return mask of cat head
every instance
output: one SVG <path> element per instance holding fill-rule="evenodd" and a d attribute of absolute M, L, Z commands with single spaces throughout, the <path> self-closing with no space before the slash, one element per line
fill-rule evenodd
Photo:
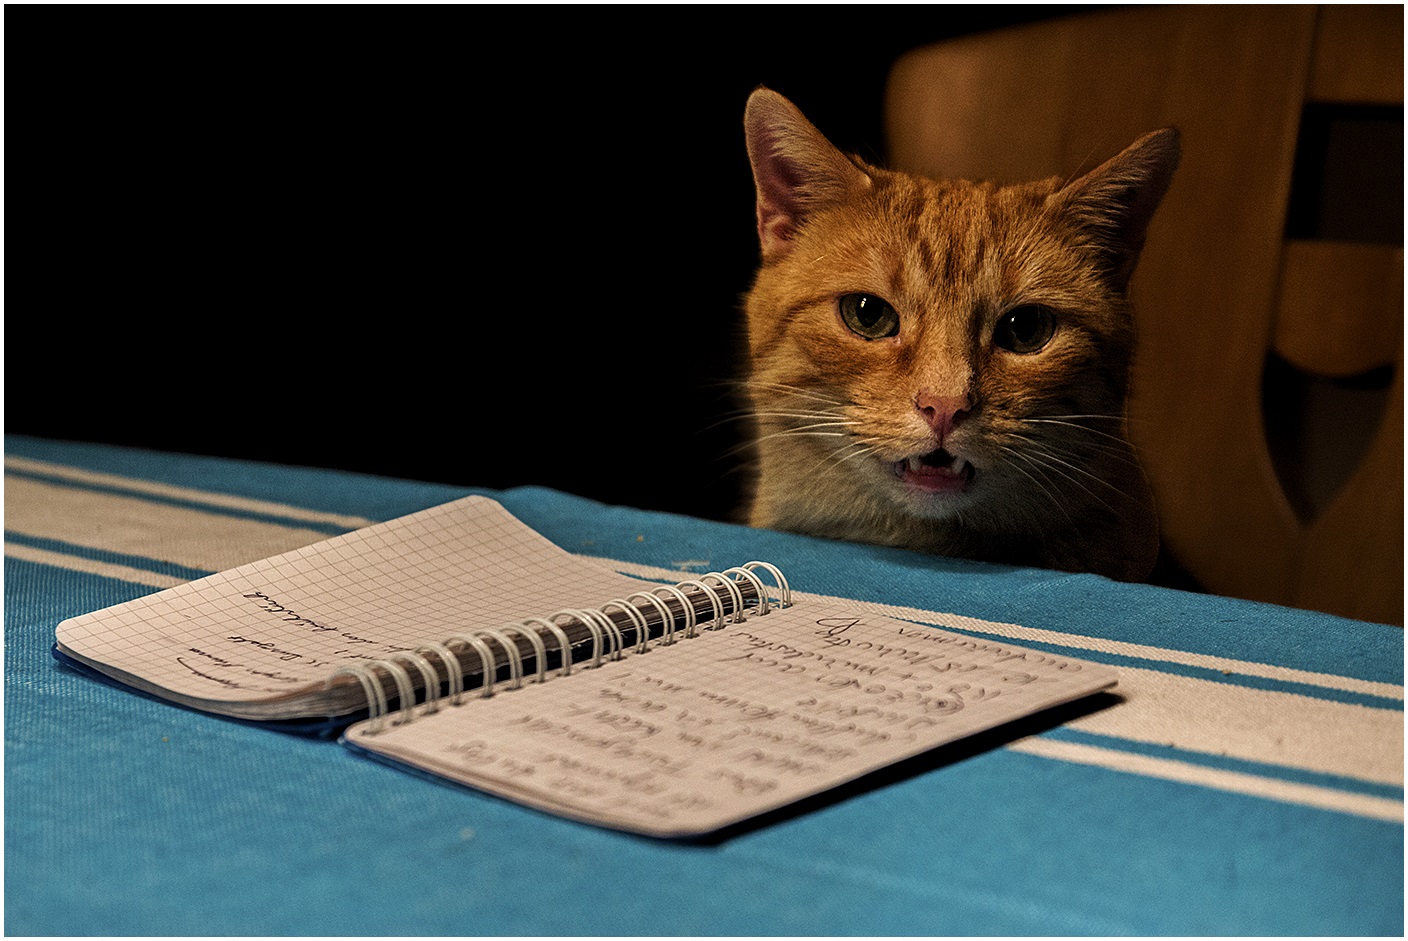
<path fill-rule="evenodd" d="M 838 151 L 787 99 L 765 88 L 750 96 L 745 115 L 746 140 L 756 186 L 761 265 L 746 303 L 750 357 L 749 391 L 758 424 L 759 475 L 752 514 L 754 524 L 977 557 L 1143 577 L 1152 563 L 1158 537 L 1147 486 L 1124 434 L 1124 409 L 1134 337 L 1127 291 L 1151 217 L 1172 180 L 1180 149 L 1176 130 L 1155 131 L 1084 176 L 1000 186 L 990 182 L 938 181 L 883 169 Z"/>

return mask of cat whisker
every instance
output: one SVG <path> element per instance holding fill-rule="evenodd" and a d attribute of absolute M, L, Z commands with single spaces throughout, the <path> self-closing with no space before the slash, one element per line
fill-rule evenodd
<path fill-rule="evenodd" d="M 759 382 L 755 381 L 750 386 L 778 392 L 785 396 L 814 401 L 840 409 L 848 410 L 857 409 L 863 411 L 878 411 L 875 406 L 865 404 L 844 396 L 829 395 L 817 390 L 780 383 Z"/>
<path fill-rule="evenodd" d="M 794 432 L 806 432 L 815 431 L 819 429 L 836 428 L 844 429 L 857 423 L 846 421 L 832 421 L 830 422 L 817 422 L 812 424 L 793 427 L 787 430 Z M 825 433 L 839 435 L 849 434 L 849 432 L 842 430 L 843 431 L 827 432 Z"/>
<path fill-rule="evenodd" d="M 775 423 L 776 430 L 769 434 L 813 430 L 823 428 L 847 429 L 858 425 L 862 422 L 842 417 L 835 417 L 820 413 L 755 413 L 760 418 L 784 418 L 804 422 L 806 424 L 795 424 L 789 421 Z"/>
<path fill-rule="evenodd" d="M 1149 421 L 1126 414 L 1106 414 L 1094 413 L 1086 414 L 1074 413 L 1072 414 L 1051 414 L 1040 416 L 1046 419 L 1061 420 L 1101 422 L 1111 423 L 1128 426 L 1139 425 L 1147 425 Z"/>
<path fill-rule="evenodd" d="M 1084 456 L 1097 456 L 1111 459 L 1131 467 L 1140 467 L 1139 463 L 1131 448 L 1124 439 L 1095 432 L 1102 437 L 1110 438 L 1113 443 L 1098 441 L 1087 441 L 1077 446 L 1044 436 L 1038 437 L 1016 432 L 1012 435 L 1032 447 L 1044 448 L 1053 454 L 1077 460 Z"/>
<path fill-rule="evenodd" d="M 805 420 L 816 419 L 831 419 L 833 424 L 855 425 L 860 423 L 841 414 L 835 414 L 824 412 L 755 411 L 749 414 L 761 418 L 785 418 Z"/>
<path fill-rule="evenodd" d="M 1124 416 L 1112 415 L 1084 414 L 1058 414 L 1054 415 L 1047 415 L 1036 418 L 1023 419 L 1031 421 L 1064 421 L 1075 424 L 1079 427 L 1086 426 L 1078 424 L 1082 421 L 1101 421 L 1119 423 L 1125 422 Z"/>
<path fill-rule="evenodd" d="M 853 439 L 852 433 L 840 431 L 800 430 L 784 429 L 758 438 L 754 444 L 758 444 L 775 439 L 794 438 L 827 439 Z M 826 447 L 821 463 L 825 463 L 833 454 L 853 445 L 839 444 L 835 447 Z"/>
<path fill-rule="evenodd" d="M 706 430 L 711 430 L 728 424 L 750 420 L 773 419 L 781 419 L 805 421 L 816 421 L 817 424 L 803 427 L 820 427 L 826 425 L 841 427 L 859 424 L 854 420 L 848 418 L 841 414 L 822 411 L 801 412 L 741 409 L 724 416 L 707 426 Z"/>
<path fill-rule="evenodd" d="M 756 398 L 755 392 L 762 391 L 778 393 L 783 399 L 798 399 L 797 407 L 809 407 L 808 403 L 817 403 L 827 407 L 826 411 L 840 410 L 848 407 L 850 403 L 842 399 L 826 395 L 817 391 L 782 383 L 753 379 L 751 380 L 737 380 L 723 384 L 735 393 L 740 395 L 750 402 Z M 753 406 L 747 405 L 736 410 L 741 414 L 753 411 Z"/>
<path fill-rule="evenodd" d="M 806 399 L 840 407 L 844 407 L 849 404 L 845 400 L 825 395 L 816 391 L 786 384 L 757 380 L 744 385 L 745 390 L 751 388 L 761 388 L 782 393 L 789 396 Z"/>
<path fill-rule="evenodd" d="M 1059 492 L 1054 492 L 1039 479 L 1026 471 L 1014 460 L 1009 462 L 1010 467 L 1029 479 L 1049 497 L 1052 503 L 1071 524 L 1075 528 L 1079 528 L 1076 522 L 1067 511 Z M 1020 450 L 1006 446 L 1002 446 L 1003 451 L 1010 459 L 1019 459 L 1028 463 L 1055 487 L 1055 482 L 1045 475 L 1043 465 Z"/>
<path fill-rule="evenodd" d="M 754 447 L 754 441 L 745 441 L 725 449 L 722 453 L 721 457 L 725 459 L 731 459 L 745 453 L 751 452 Z M 756 459 L 748 462 L 752 466 L 756 467 L 758 463 Z"/>
<path fill-rule="evenodd" d="M 1052 470 L 1063 475 L 1095 497 L 1095 493 L 1085 488 L 1078 478 L 1061 470 L 1062 468 L 1095 482 L 1122 495 L 1122 491 L 1116 486 L 1098 475 L 1092 473 L 1079 465 L 1063 459 L 1059 454 L 1063 453 L 1073 457 L 1068 451 L 1054 451 L 1046 448 L 1032 447 L 1027 450 L 1037 458 L 1047 461 Z"/>
<path fill-rule="evenodd" d="M 1034 460 L 1038 458 L 1043 459 L 1045 468 L 1063 477 L 1082 490 L 1112 513 L 1118 514 L 1118 510 L 1084 484 L 1078 477 L 1061 469 L 1063 467 L 1100 484 L 1126 500 L 1132 499 L 1123 490 L 1100 477 L 1064 460 L 1049 452 L 1036 449 L 1029 449 L 1023 452 L 1028 457 Z M 1054 466 L 1058 464 L 1062 467 Z"/>
<path fill-rule="evenodd" d="M 1085 420 L 1102 419 L 1113 421 L 1123 421 L 1117 418 L 1102 416 L 1059 416 L 1061 417 L 1027 418 L 1021 419 L 1022 423 L 1045 424 L 1054 424 L 1083 431 L 1095 435 L 1110 437 L 1124 443 L 1125 439 L 1117 434 L 1088 426 L 1072 419 L 1081 419 Z"/>
<path fill-rule="evenodd" d="M 1051 413 L 1032 417 L 1023 420 L 1037 421 L 1042 420 L 1066 421 L 1078 424 L 1082 422 L 1109 422 L 1118 425 L 1126 422 L 1126 417 L 1122 415 L 1067 413 Z"/>
<path fill-rule="evenodd" d="M 726 451 L 726 456 L 733 456 L 737 454 L 753 450 L 756 446 L 766 441 L 779 438 L 799 437 L 820 438 L 846 438 L 851 437 L 851 433 L 844 431 L 824 431 L 815 429 L 828 427 L 836 423 L 819 423 L 815 425 L 796 428 L 784 428 L 738 444 Z"/>
<path fill-rule="evenodd" d="M 1032 445 L 1057 449 L 1062 454 L 1076 458 L 1085 452 L 1096 452 L 1132 465 L 1139 465 L 1127 440 L 1116 434 L 1053 418 L 1022 418 L 1021 424 L 1048 424 L 1085 432 L 1095 438 L 1104 438 L 1105 441 L 1085 441 L 1078 445 L 1071 445 L 1069 441 L 1044 435 L 1037 437 L 1017 431 L 1011 433 Z"/>
<path fill-rule="evenodd" d="M 757 438 L 758 443 L 778 438 L 795 437 L 838 437 L 845 438 L 850 437 L 850 433 L 843 431 L 823 431 L 799 429 L 782 429 Z"/>
<path fill-rule="evenodd" d="M 876 447 L 861 441 L 854 441 L 849 444 L 839 448 L 815 465 L 816 468 L 823 468 L 832 469 L 859 457 L 865 457 L 876 453 Z"/>
<path fill-rule="evenodd" d="M 878 447 L 862 442 L 856 442 L 848 447 L 853 448 L 852 453 L 836 460 L 833 466 L 838 466 L 859 457 L 874 455 L 878 453 Z"/>
<path fill-rule="evenodd" d="M 1127 445 L 1109 443 L 1098 441 L 1087 441 L 1077 447 L 1044 437 L 1034 437 L 1018 433 L 1012 435 L 1031 447 L 1045 448 L 1054 455 L 1076 461 L 1086 458 L 1095 458 L 1113 461 L 1131 467 L 1140 467 L 1139 462 Z"/>
<path fill-rule="evenodd" d="M 1053 416 L 1042 416 L 1042 418 L 1072 418 L 1097 418 L 1101 421 L 1124 421 L 1126 416 L 1111 416 L 1107 414 L 1096 413 L 1083 414 L 1079 413 L 1061 414 L 1053 414 Z"/>
<path fill-rule="evenodd" d="M 848 438 L 853 436 L 850 432 L 845 430 L 823 430 L 834 426 L 829 423 L 820 423 L 815 425 L 781 429 L 762 436 L 756 439 L 760 442 L 777 438 L 802 437 L 827 438 Z"/>

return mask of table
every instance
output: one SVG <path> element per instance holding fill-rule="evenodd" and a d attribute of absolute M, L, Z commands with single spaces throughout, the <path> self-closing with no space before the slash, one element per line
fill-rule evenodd
<path fill-rule="evenodd" d="M 973 563 L 613 506 L 542 488 L 478 490 L 331 471 L 7 435 L 5 493 L 5 927 L 7 934 L 580 935 L 1308 934 L 1403 935 L 1403 631 L 1396 627 L 1073 574 Z M 718 841 L 660 841 L 593 828 L 358 757 L 332 741 L 206 716 L 89 679 L 50 657 L 54 629 L 61 619 L 470 493 L 487 493 L 557 544 L 635 574 L 674 575 L 761 558 L 781 566 L 798 590 L 885 604 L 893 616 L 1108 664 L 1121 671 L 1116 694 L 1005 729 L 972 745 L 942 750 Z"/>

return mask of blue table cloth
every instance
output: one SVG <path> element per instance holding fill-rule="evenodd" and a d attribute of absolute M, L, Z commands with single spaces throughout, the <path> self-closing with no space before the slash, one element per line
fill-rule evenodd
<path fill-rule="evenodd" d="M 1070 574 L 963 562 L 612 506 L 541 488 L 483 491 L 343 473 L 7 436 L 5 469 L 5 932 L 29 935 L 662 935 L 1403 934 L 1403 632 L 1396 627 Z M 884 603 L 899 617 L 1116 666 L 1121 674 L 1116 694 L 902 766 L 718 841 L 670 843 L 593 828 L 361 758 L 328 739 L 293 735 L 181 709 L 81 675 L 50 657 L 54 628 L 62 619 L 469 493 L 485 492 L 562 547 L 637 574 L 696 572 L 758 558 L 779 564 L 800 591 Z"/>

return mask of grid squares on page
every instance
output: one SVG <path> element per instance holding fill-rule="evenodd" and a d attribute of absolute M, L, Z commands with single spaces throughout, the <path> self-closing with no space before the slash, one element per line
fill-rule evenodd
<path fill-rule="evenodd" d="M 903 639 L 915 626 L 881 617 L 858 617 L 858 609 L 831 603 L 802 603 L 687 639 L 670 647 L 484 698 L 398 724 L 359 723 L 346 732 L 350 742 L 372 751 L 524 803 L 592 822 L 660 835 L 703 832 L 799 799 L 902 759 L 1110 685 L 1115 679 L 1110 669 L 926 628 L 920 641 Z M 969 691 L 966 707 L 938 708 L 930 695 L 941 682 Z M 831 647 L 831 628 L 847 621 L 849 647 Z M 919 666 L 925 651 L 941 650 L 928 671 Z M 917 644 L 908 657 L 898 658 L 899 646 Z M 998 691 L 988 696 L 975 688 L 985 684 Z M 1030 655 L 1015 672 L 1009 663 Z"/>
<path fill-rule="evenodd" d="M 373 659 L 472 629 L 496 627 L 531 616 L 546 616 L 564 607 L 591 607 L 639 587 L 635 580 L 568 553 L 521 523 L 490 499 L 471 497 L 347 534 L 65 622 L 57 631 L 58 640 L 81 656 L 188 696 L 245 701 L 267 698 L 302 681 L 304 685 L 324 681 L 338 664 Z M 240 676 L 246 688 L 232 689 L 191 668 L 191 660 L 206 657 L 204 673 L 234 675 L 233 663 L 264 680 Z"/>

